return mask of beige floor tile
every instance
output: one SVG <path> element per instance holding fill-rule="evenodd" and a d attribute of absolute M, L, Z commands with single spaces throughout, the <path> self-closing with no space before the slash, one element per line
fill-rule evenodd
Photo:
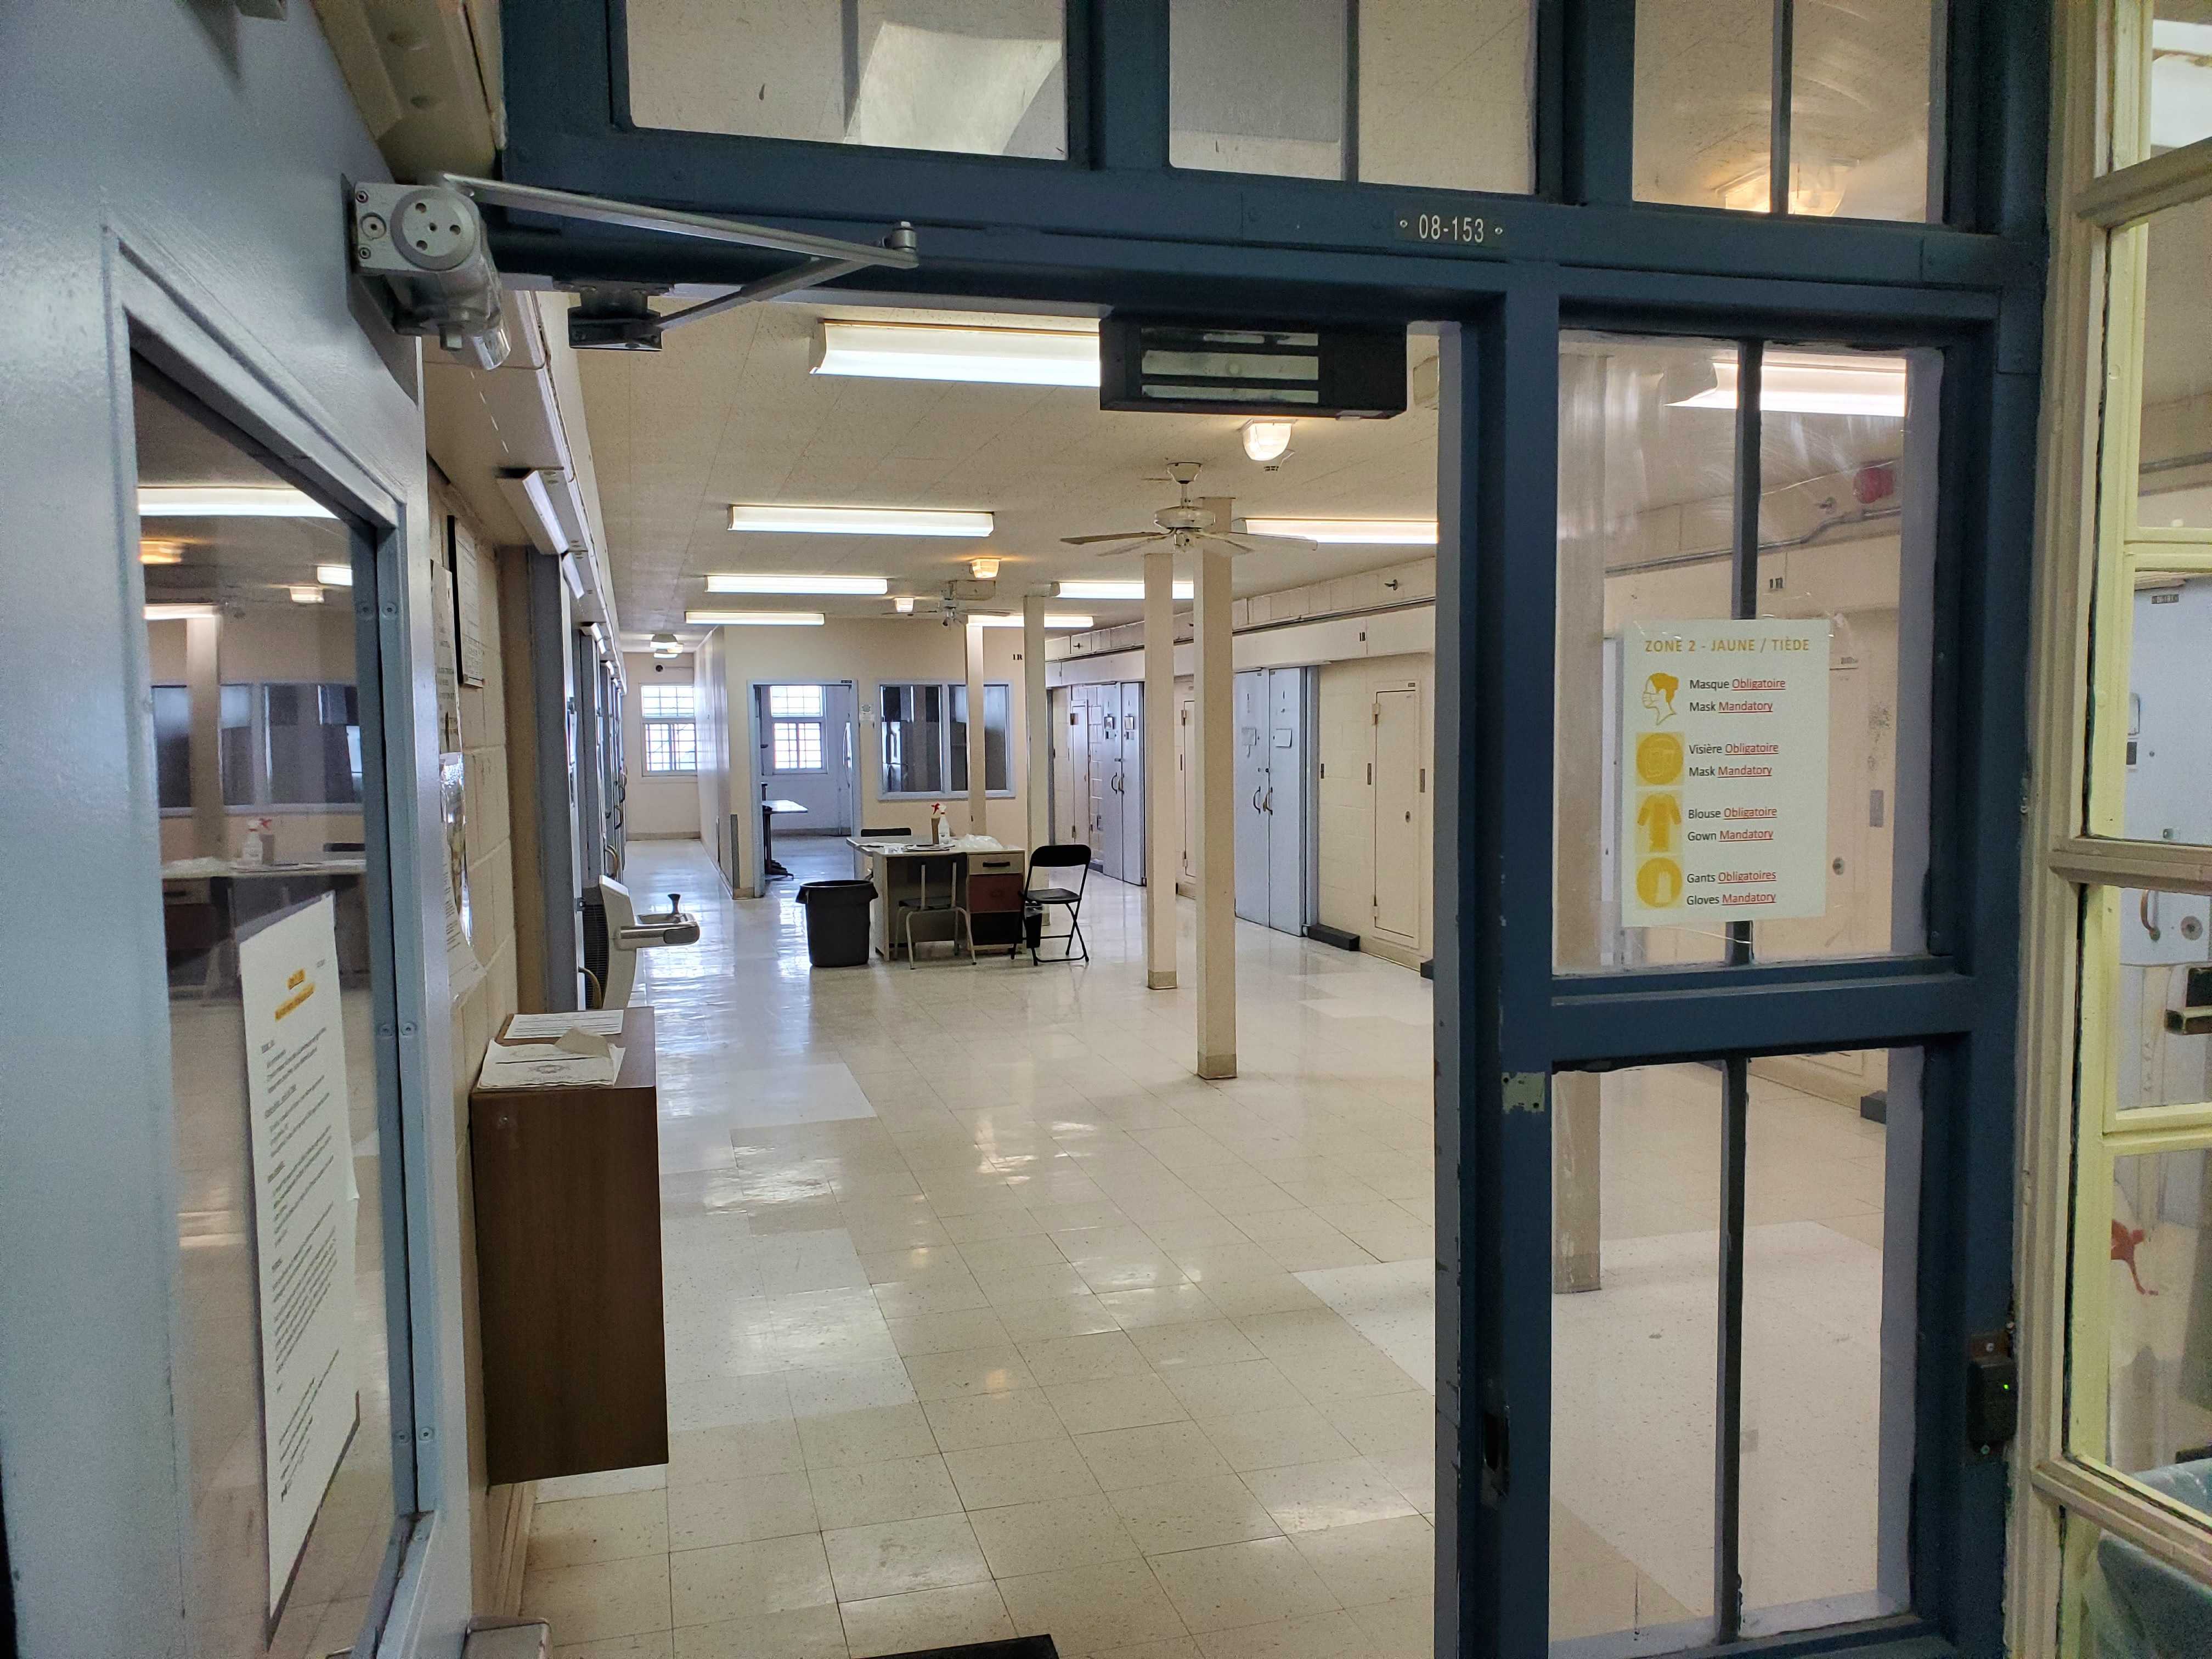
<path fill-rule="evenodd" d="M 556 1643 L 574 1644 L 669 1629 L 672 1626 L 670 1558 L 662 1554 L 556 1568 L 526 1574 L 521 1610 L 526 1617 L 545 1620 Z"/>
<path fill-rule="evenodd" d="M 839 1604 L 851 1659 L 860 1659 L 1012 1638 L 1017 1634 L 995 1583 L 984 1583 Z"/>
<path fill-rule="evenodd" d="M 1374 1659 L 1432 1659 L 1435 1649 L 1434 1618 L 1431 1597 L 1424 1595 L 1399 1601 L 1351 1608 L 1348 1614 L 1368 1637 Z"/>
<path fill-rule="evenodd" d="M 1040 1385 L 1102 1381 L 1112 1377 L 1150 1375 L 1151 1368 L 1127 1336 L 1118 1330 L 1097 1334 L 1021 1341 L 1020 1351 Z"/>
<path fill-rule="evenodd" d="M 808 1470 L 926 1455 L 937 1449 L 921 1405 L 912 1404 L 875 1408 L 799 1420 L 799 1432 L 805 1465 Z"/>
<path fill-rule="evenodd" d="M 1080 1296 L 1048 1298 L 1044 1300 L 1002 1305 L 992 1310 L 1017 1344 L 1037 1343 L 1054 1340 L 1118 1332 L 1120 1327 L 1095 1296 L 1086 1293 Z"/>
<path fill-rule="evenodd" d="M 800 1419 L 913 1403 L 916 1396 L 902 1361 L 893 1360 L 850 1367 L 795 1369 L 784 1375 L 794 1417 Z"/>
<path fill-rule="evenodd" d="M 1204 1291 L 1223 1316 L 1237 1319 L 1268 1313 L 1327 1309 L 1327 1304 L 1299 1280 L 1279 1267 L 1273 1273 L 1265 1276 L 1206 1282 Z"/>
<path fill-rule="evenodd" d="M 1307 1616 L 1335 1609 L 1335 1599 L 1285 1537 L 1164 1554 L 1150 1560 L 1157 1577 L 1187 1626 L 1196 1634 Z"/>
<path fill-rule="evenodd" d="M 678 1630 L 674 1634 L 674 1659 L 845 1659 L 847 1646 L 839 1609 L 832 1604 L 750 1615 Z"/>
<path fill-rule="evenodd" d="M 787 1419 L 769 1423 L 731 1425 L 671 1433 L 667 1483 L 672 1486 L 694 1482 L 725 1480 L 746 1476 L 797 1472 L 805 1468 L 795 1421 Z"/>
<path fill-rule="evenodd" d="M 811 1470 L 807 1476 L 821 1527 L 826 1529 L 908 1520 L 957 1512 L 963 1507 L 941 1455 L 930 1455 Z"/>
<path fill-rule="evenodd" d="M 1304 1405 L 1206 1419 L 1202 1424 L 1209 1439 L 1231 1468 L 1241 1474 L 1293 1465 L 1340 1462 L 1357 1456 L 1355 1449 L 1315 1407 Z"/>
<path fill-rule="evenodd" d="M 670 1659 L 674 1651 L 672 1632 L 664 1632 L 608 1638 L 604 1640 L 556 1646 L 550 1650 L 552 1659 Z"/>
<path fill-rule="evenodd" d="M 1304 1406 L 1309 1403 L 1287 1376 L 1271 1360 L 1256 1358 L 1219 1364 L 1163 1368 L 1161 1376 L 1194 1418 L 1206 1419 Z"/>
<path fill-rule="evenodd" d="M 1037 1384 L 1022 1355 L 1011 1342 L 997 1346 L 911 1356 L 904 1362 L 915 1397 L 924 1402 L 1032 1388 Z"/>
<path fill-rule="evenodd" d="M 1101 1488 L 1073 1442 L 1064 1437 L 978 1448 L 945 1454 L 945 1460 L 966 1509 L 972 1510 L 1092 1494 Z"/>
<path fill-rule="evenodd" d="M 1291 1534 L 1292 1541 L 1337 1599 L 1347 1607 L 1428 1595 L 1435 1583 L 1436 1534 L 1430 1523 L 1419 1515 Z"/>
<path fill-rule="evenodd" d="M 1433 1447 L 1424 1445 L 1405 1449 L 1375 1454 L 1368 1459 L 1379 1473 L 1400 1490 L 1413 1507 L 1434 1518 L 1437 1468 Z"/>
<path fill-rule="evenodd" d="M 1090 1434 L 1074 1442 L 1103 1489 L 1109 1491 L 1163 1483 L 1170 1480 L 1231 1474 L 1231 1468 L 1195 1423 L 1180 1422 Z"/>
<path fill-rule="evenodd" d="M 1262 1359 L 1262 1355 L 1231 1322 L 1218 1317 L 1195 1322 L 1180 1322 L 1131 1328 L 1131 1340 L 1154 1368 L 1164 1371 L 1175 1369 L 1203 1368 Z"/>
<path fill-rule="evenodd" d="M 904 1358 L 1011 1345 L 1012 1339 L 995 1312 L 987 1308 L 887 1321 L 896 1350 Z"/>
<path fill-rule="evenodd" d="M 1182 1420 L 1189 1415 L 1180 1401 L 1158 1376 L 1115 1377 L 1100 1382 L 1057 1385 L 1045 1391 L 1071 1436 Z"/>
<path fill-rule="evenodd" d="M 948 1454 L 969 1449 L 1063 1437 L 1066 1431 L 1042 1389 L 1026 1390 L 927 1402 L 924 1409 L 940 1449 Z"/>
<path fill-rule="evenodd" d="M 1418 1389 L 1419 1381 L 1371 1346 L 1366 1352 L 1338 1354 L 1316 1358 L 1299 1357 L 1285 1369 L 1297 1388 L 1314 1403 L 1324 1406 L 1346 1400 L 1407 1392 L 1408 1385 Z"/>
<path fill-rule="evenodd" d="M 964 1515 L 951 1514 L 833 1530 L 822 1537 L 839 1600 L 858 1601 L 985 1581 L 993 1576 Z"/>
<path fill-rule="evenodd" d="M 1060 1267 L 1068 1264 L 1058 1244 L 1047 1235 L 1033 1234 L 996 1239 L 971 1241 L 958 1247 L 959 1254 L 973 1274 L 1030 1267 Z"/>
<path fill-rule="evenodd" d="M 1281 1529 L 1243 1481 L 1231 1474 L 1121 1489 L 1109 1494 L 1126 1528 L 1148 1556 L 1277 1536 Z"/>
<path fill-rule="evenodd" d="M 1209 1632 L 1197 1638 L 1203 1659 L 1372 1659 L 1372 1640 L 1346 1612 L 1334 1612 Z"/>
<path fill-rule="evenodd" d="M 1184 1281 L 1145 1287 L 1100 1289 L 1097 1297 L 1100 1305 L 1124 1330 L 1218 1320 L 1221 1311 L 1197 1285 Z"/>
<path fill-rule="evenodd" d="M 668 1493 L 666 1535 L 670 1549 L 684 1550 L 813 1532 L 819 1527 L 806 1475 L 793 1473 L 741 1478 L 733 1481 L 680 1485 Z"/>
<path fill-rule="evenodd" d="M 1049 1634 L 1071 1653 L 1092 1653 L 1103 1649 L 1176 1638 L 1185 1633 L 1184 1624 L 1143 1559 L 1105 1563 L 1002 1579 L 999 1587 L 1019 1634 Z"/>
<path fill-rule="evenodd" d="M 677 1626 L 716 1622 L 760 1612 L 777 1612 L 828 1603 L 835 1599 L 820 1534 L 808 1534 L 680 1552 L 669 1558 L 673 1610 Z"/>
<path fill-rule="evenodd" d="M 1095 1495 L 974 1511 L 969 1518 L 994 1577 L 1002 1578 L 1070 1569 L 1101 1562 L 1133 1559 L 1143 1553 L 1105 1495 Z"/>
<path fill-rule="evenodd" d="M 1087 1659 L 1204 1659 L 1195 1638 L 1186 1636 L 1164 1640 L 1101 1650 Z M 1063 1656 L 1063 1659 L 1075 1659 L 1074 1656 Z"/>
<path fill-rule="evenodd" d="M 1435 1398 L 1425 1390 L 1335 1401 L 1323 1408 L 1323 1415 L 1363 1455 L 1433 1448 L 1437 1425 Z"/>
<path fill-rule="evenodd" d="M 577 1498 L 611 1496 L 664 1487 L 667 1485 L 667 1464 L 658 1464 L 578 1475 L 545 1479 L 535 1482 L 535 1503 L 543 1504 Z"/>
<path fill-rule="evenodd" d="M 1309 1462 L 1246 1473 L 1245 1482 L 1287 1534 L 1344 1527 L 1414 1515 L 1413 1508 L 1391 1482 L 1366 1459 L 1353 1458 L 1338 1461 Z"/>
<path fill-rule="evenodd" d="M 670 1546 L 665 1492 L 656 1488 L 641 1492 L 537 1504 L 533 1510 L 527 1558 L 528 1570 L 535 1571 L 665 1553 Z"/>

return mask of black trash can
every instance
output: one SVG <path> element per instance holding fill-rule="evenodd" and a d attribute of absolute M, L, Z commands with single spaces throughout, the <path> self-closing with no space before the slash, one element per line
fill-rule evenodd
<path fill-rule="evenodd" d="M 795 901 L 805 908 L 808 949 L 811 964 L 816 968 L 866 965 L 869 951 L 869 906 L 874 896 L 874 884 L 863 880 L 834 880 L 805 884 L 798 890 Z"/>

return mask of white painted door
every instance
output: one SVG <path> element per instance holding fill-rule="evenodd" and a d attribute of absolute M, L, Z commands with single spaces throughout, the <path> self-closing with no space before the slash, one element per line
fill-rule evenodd
<path fill-rule="evenodd" d="M 1134 884 L 1146 884 L 1143 753 L 1141 738 L 1142 684 L 1132 682 L 1119 686 L 1121 714 L 1120 748 L 1115 799 L 1121 822 L 1120 845 L 1121 878 Z"/>
<path fill-rule="evenodd" d="M 1195 882 L 1194 858 L 1195 829 L 1194 819 L 1194 802 L 1188 758 L 1194 718 L 1194 696 L 1179 694 L 1176 738 L 1179 817 L 1183 830 L 1180 865 L 1181 878 L 1186 882 Z"/>
<path fill-rule="evenodd" d="M 1235 808 L 1233 847 L 1235 865 L 1235 912 L 1240 918 L 1266 925 L 1268 921 L 1268 836 L 1265 805 L 1269 757 L 1267 671 L 1242 672 L 1235 676 L 1233 720 Z"/>
<path fill-rule="evenodd" d="M 1091 686 L 1085 705 L 1085 726 L 1087 736 L 1088 773 L 1087 787 L 1089 804 L 1086 831 L 1083 838 L 1092 848 L 1092 867 L 1108 872 L 1114 872 L 1118 856 L 1119 816 L 1110 811 L 1113 797 L 1111 789 L 1119 717 L 1118 704 L 1109 708 L 1104 699 L 1109 687 Z"/>
<path fill-rule="evenodd" d="M 1082 841 L 1082 800 L 1077 785 L 1077 757 L 1081 741 L 1080 714 L 1070 688 L 1060 688 L 1048 692 L 1052 739 L 1050 825 L 1053 842 L 1062 843 Z"/>
<path fill-rule="evenodd" d="M 1419 693 L 1415 688 L 1377 690 L 1373 705 L 1374 829 L 1373 928 L 1379 935 L 1409 946 L 1418 945 L 1421 859 L 1419 808 L 1423 766 Z"/>
<path fill-rule="evenodd" d="M 1273 669 L 1268 672 L 1267 783 L 1262 804 L 1267 829 L 1267 921 L 1275 930 L 1302 934 L 1306 923 L 1308 825 L 1306 822 L 1308 735 L 1306 720 L 1308 671 L 1302 668 Z"/>

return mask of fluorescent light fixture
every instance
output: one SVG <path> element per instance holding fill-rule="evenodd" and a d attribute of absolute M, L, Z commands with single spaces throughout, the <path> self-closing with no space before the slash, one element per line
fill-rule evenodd
<path fill-rule="evenodd" d="M 1093 600 L 1141 600 L 1146 595 L 1142 580 L 1060 580 L 1056 585 L 1055 597 L 1065 599 Z M 1170 584 L 1173 599 L 1188 599 L 1194 598 L 1194 581 L 1176 579 Z"/>
<path fill-rule="evenodd" d="M 315 574 L 317 581 L 325 586 L 351 587 L 354 584 L 354 571 L 349 563 L 317 565 Z"/>
<path fill-rule="evenodd" d="M 1287 453 L 1296 422 L 1286 420 L 1253 420 L 1245 423 L 1242 429 L 1243 445 L 1248 458 L 1255 462 L 1265 463 L 1278 459 Z"/>
<path fill-rule="evenodd" d="M 706 576 L 707 591 L 712 593 L 805 594 L 879 596 L 888 592 L 888 579 L 880 576 L 782 574 L 744 574 L 720 573 Z"/>
<path fill-rule="evenodd" d="M 901 615 L 910 615 L 914 613 L 916 600 L 913 595 L 902 595 L 893 597 L 893 602 L 895 612 Z"/>
<path fill-rule="evenodd" d="M 1762 412 L 1834 415 L 1856 415 L 1900 419 L 1906 414 L 1906 361 L 1899 357 L 1818 355 L 1769 351 L 1763 358 L 1759 402 Z M 1714 385 L 1692 396 L 1679 399 L 1669 406 L 1735 410 L 1738 404 L 1738 364 L 1733 357 L 1717 358 L 1712 364 Z"/>
<path fill-rule="evenodd" d="M 1093 626 L 1093 618 L 1088 615 L 1065 613 L 1047 613 L 1043 618 L 1043 626 L 1048 629 L 1085 629 Z M 970 615 L 965 619 L 977 625 L 990 628 L 1018 628 L 1024 625 L 1024 618 L 1019 615 Z"/>
<path fill-rule="evenodd" d="M 1323 544 L 1381 545 L 1437 545 L 1439 525 L 1436 520 L 1355 520 L 1252 517 L 1243 520 L 1244 528 L 1255 535 L 1278 536 L 1307 540 Z"/>
<path fill-rule="evenodd" d="M 971 577 L 979 580 L 995 580 L 999 573 L 1000 561 L 995 557 L 978 557 L 967 561 Z"/>
<path fill-rule="evenodd" d="M 829 319 L 820 324 L 811 372 L 822 374 L 969 383 L 1093 387 L 1100 384 L 1098 335 L 1093 331 L 851 322 Z"/>
<path fill-rule="evenodd" d="M 143 566 L 173 566 L 181 564 L 184 557 L 183 544 L 169 541 L 141 539 L 139 561 Z"/>
<path fill-rule="evenodd" d="M 730 508 L 730 530 L 736 532 L 962 538 L 989 536 L 994 523 L 989 512 L 859 507 L 828 507 L 734 504 Z"/>
<path fill-rule="evenodd" d="M 686 611 L 686 624 L 703 626 L 822 626 L 824 622 L 823 613 L 817 611 L 748 611 L 702 609 Z"/>
<path fill-rule="evenodd" d="M 319 605 L 325 602 L 325 590 L 318 584 L 290 585 L 289 591 L 291 602 L 300 605 Z"/>
<path fill-rule="evenodd" d="M 155 602 L 144 605 L 143 619 L 149 622 L 212 618 L 219 614 L 217 606 L 211 603 Z"/>
<path fill-rule="evenodd" d="M 312 518 L 331 519 L 337 516 L 300 489 L 282 486 L 142 486 L 137 492 L 139 514 L 142 518 L 180 516 Z"/>

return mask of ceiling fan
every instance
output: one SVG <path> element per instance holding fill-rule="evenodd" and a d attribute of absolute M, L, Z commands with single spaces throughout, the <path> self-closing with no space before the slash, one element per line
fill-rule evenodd
<path fill-rule="evenodd" d="M 1228 534 L 1231 521 L 1229 497 L 1192 499 L 1189 492 L 1201 469 L 1201 463 L 1170 461 L 1164 482 L 1172 482 L 1178 486 L 1179 501 L 1155 514 L 1155 530 L 1063 537 L 1063 544 L 1079 546 L 1106 543 L 1119 544 L 1102 548 L 1097 556 L 1114 556 L 1156 543 L 1166 543 L 1178 551 L 1190 551 L 1206 543 L 1224 545 L 1238 554 L 1254 550 L 1256 544 L 1269 543 L 1306 550 L 1315 544 L 1301 538 L 1250 533 Z"/>

